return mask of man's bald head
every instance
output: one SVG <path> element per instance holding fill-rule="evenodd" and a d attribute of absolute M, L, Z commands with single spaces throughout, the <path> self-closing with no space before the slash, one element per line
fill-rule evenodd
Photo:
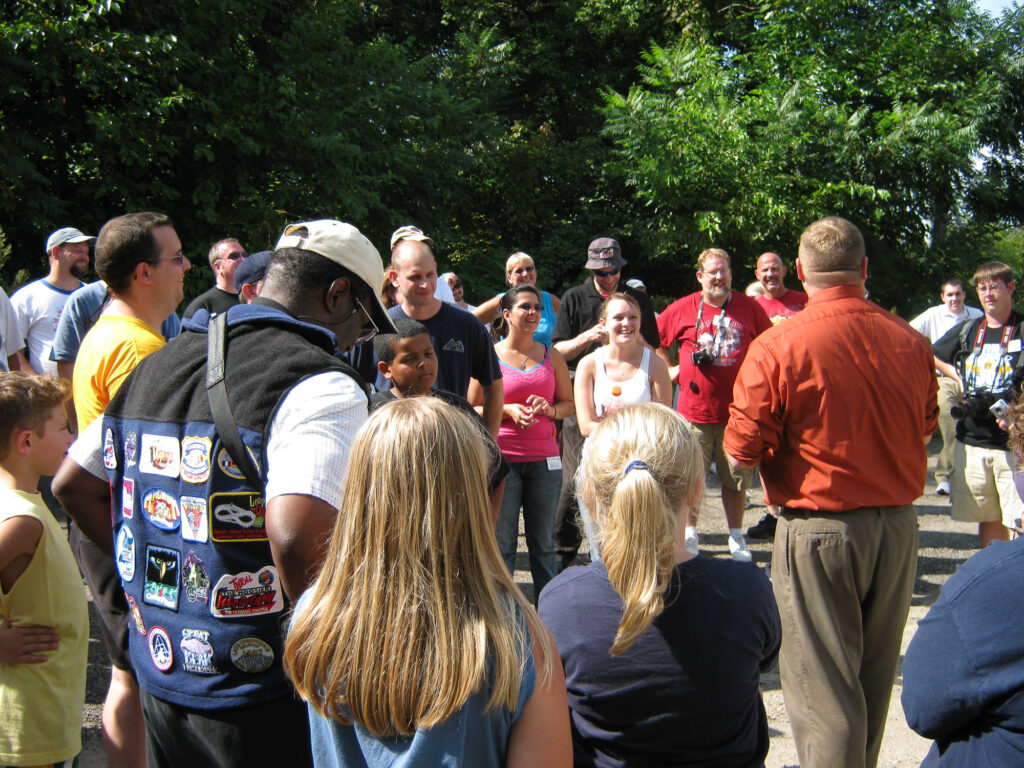
<path fill-rule="evenodd" d="M 801 236 L 798 257 L 802 273 L 801 278 L 805 283 L 817 287 L 858 284 L 863 281 L 866 255 L 864 241 L 859 229 L 852 223 L 840 217 L 826 217 L 815 222 L 806 228 Z"/>
<path fill-rule="evenodd" d="M 426 242 L 406 239 L 396 243 L 392 250 L 392 283 L 397 289 L 406 312 L 411 314 L 415 308 L 424 312 L 433 311 L 440 302 L 434 298 L 438 276 L 436 263 L 430 247 Z"/>
<path fill-rule="evenodd" d="M 392 266 L 398 271 L 404 263 L 411 259 L 428 259 L 436 266 L 436 262 L 429 244 L 423 241 L 407 239 L 403 239 L 396 243 L 392 249 L 391 262 Z"/>

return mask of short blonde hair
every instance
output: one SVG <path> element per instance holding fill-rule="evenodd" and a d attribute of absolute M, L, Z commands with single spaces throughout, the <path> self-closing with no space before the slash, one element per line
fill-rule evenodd
<path fill-rule="evenodd" d="M 403 735 L 439 724 L 459 710 L 473 692 L 490 689 L 489 709 L 499 705 L 515 710 L 530 642 L 527 636 L 547 637 L 536 613 L 516 587 L 501 558 L 494 535 L 487 492 L 487 446 L 481 424 L 454 408 L 430 396 L 399 399 L 376 410 L 355 437 L 347 482 L 322 571 L 308 591 L 304 608 L 294 619 L 285 643 L 284 665 L 298 692 L 321 715 L 346 723 L 354 720 L 377 737 Z M 532 646 L 540 685 L 550 679 L 552 661 L 542 644 Z"/>
<path fill-rule="evenodd" d="M 505 268 L 506 280 L 508 280 L 515 266 L 522 263 L 527 263 L 536 268 L 535 263 L 532 257 L 524 252 L 515 252 L 508 257 Z"/>
<path fill-rule="evenodd" d="M 585 444 L 577 475 L 577 491 L 593 518 L 597 539 L 612 585 L 622 598 L 624 605 L 617 634 L 610 651 L 613 656 L 624 652 L 664 609 L 664 598 L 674 563 L 674 549 L 679 516 L 700 497 L 704 472 L 703 456 L 696 431 L 680 415 L 664 405 L 650 402 L 621 409 L 605 416 Z"/>
<path fill-rule="evenodd" d="M 696 264 L 698 271 L 703 271 L 705 267 L 707 260 L 713 257 L 723 258 L 731 269 L 731 258 L 726 250 L 719 248 L 709 248 L 702 251 L 699 255 Z"/>
<path fill-rule="evenodd" d="M 860 230 L 852 223 L 840 217 L 826 217 L 815 222 L 806 228 L 801 236 L 799 246 L 799 256 L 804 275 L 825 283 L 831 282 L 830 277 L 840 278 L 855 273 L 859 276 L 865 255 L 865 244 Z"/>
<path fill-rule="evenodd" d="M 66 402 L 71 394 L 71 385 L 67 380 L 54 378 L 47 375 L 32 375 L 18 371 L 0 373 L 0 459 L 5 458 L 11 445 L 11 437 L 20 429 L 27 429 L 39 435 L 44 435 L 46 423 L 52 411 Z"/>

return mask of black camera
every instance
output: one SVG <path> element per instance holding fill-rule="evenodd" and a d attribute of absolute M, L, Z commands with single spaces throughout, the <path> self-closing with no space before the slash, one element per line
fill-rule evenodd
<path fill-rule="evenodd" d="M 691 352 L 691 361 L 694 366 L 701 367 L 712 364 L 714 362 L 715 358 L 712 352 L 706 348 Z"/>
<path fill-rule="evenodd" d="M 979 391 L 953 405 L 950 409 L 950 415 L 958 421 L 966 418 L 983 419 L 990 416 L 997 415 L 993 409 L 1001 400 L 1004 407 L 1009 393 L 1005 392 L 1000 393 L 984 391 Z"/>

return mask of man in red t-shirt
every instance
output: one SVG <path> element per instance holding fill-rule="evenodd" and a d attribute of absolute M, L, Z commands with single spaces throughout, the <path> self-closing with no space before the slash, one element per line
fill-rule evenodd
<path fill-rule="evenodd" d="M 729 547 L 734 559 L 749 562 L 752 558 L 741 529 L 747 489 L 751 484 L 753 470 L 733 471 L 726 458 L 721 444 L 732 397 L 733 384 L 750 342 L 771 325 L 765 311 L 750 297 L 731 290 L 732 276 L 729 253 L 721 249 L 711 247 L 698 256 L 697 277 L 702 289 L 671 303 L 658 318 L 658 324 L 661 348 L 656 351 L 671 366 L 667 349 L 678 342 L 679 366 L 669 369 L 680 386 L 676 410 L 698 429 L 707 468 L 715 460 L 721 484 L 721 496 L 729 530 Z M 686 529 L 686 546 L 692 552 L 698 552 L 695 509 L 690 515 Z"/>
<path fill-rule="evenodd" d="M 764 309 L 773 325 L 796 314 L 806 306 L 808 299 L 807 294 L 801 291 L 788 289 L 784 284 L 784 278 L 788 270 L 779 256 L 772 252 L 766 252 L 759 256 L 755 270 L 755 275 L 764 287 L 765 293 L 755 299 Z"/>
<path fill-rule="evenodd" d="M 784 284 L 784 278 L 788 271 L 781 258 L 775 252 L 765 252 L 758 259 L 754 272 L 764 289 L 764 294 L 754 298 L 764 308 L 773 326 L 795 315 L 807 305 L 808 295 L 801 291 L 788 289 Z M 778 507 L 765 499 L 767 512 L 758 523 L 747 529 L 747 536 L 752 538 L 769 539 L 774 537 L 778 514 Z"/>

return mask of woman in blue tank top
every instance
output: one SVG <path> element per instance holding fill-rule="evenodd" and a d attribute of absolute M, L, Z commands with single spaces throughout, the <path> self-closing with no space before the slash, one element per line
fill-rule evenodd
<path fill-rule="evenodd" d="M 522 252 L 515 252 L 506 261 L 506 280 L 511 287 L 528 286 L 536 286 L 537 272 L 532 257 Z M 533 335 L 534 340 L 551 347 L 551 340 L 560 304 L 559 297 L 545 291 L 539 291 L 543 308 L 540 321 Z M 472 313 L 488 325 L 499 316 L 500 310 L 500 300 L 504 294 L 499 294 L 476 308 Z"/>

